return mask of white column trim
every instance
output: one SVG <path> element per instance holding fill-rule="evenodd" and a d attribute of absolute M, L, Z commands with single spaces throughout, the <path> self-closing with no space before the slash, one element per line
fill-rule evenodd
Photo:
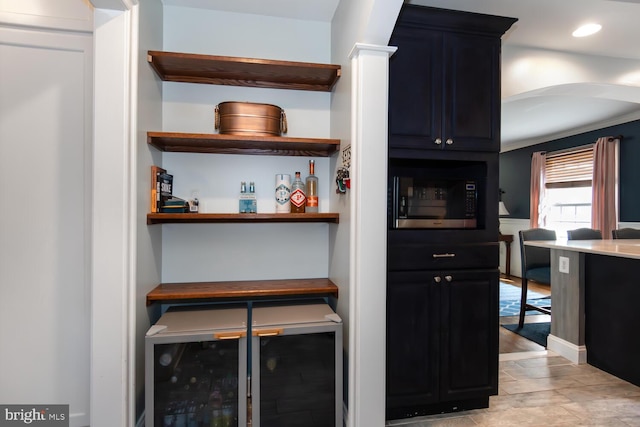
<path fill-rule="evenodd" d="M 350 275 L 349 328 L 349 412 L 347 420 L 348 426 L 385 426 L 385 384 L 386 272 L 386 193 L 388 82 L 388 58 L 395 48 L 386 46 L 356 44 L 350 54 L 352 70 L 351 184 L 351 201 L 350 257 L 352 261 Z"/>
<path fill-rule="evenodd" d="M 353 59 L 362 52 L 381 52 L 386 53 L 389 57 L 395 53 L 398 47 L 392 46 L 385 46 L 375 45 L 363 43 L 356 43 L 352 49 L 349 54 L 349 58 Z"/>
<path fill-rule="evenodd" d="M 95 9 L 94 14 L 95 77 L 94 96 L 94 170 L 93 194 L 92 325 L 90 403 L 91 427 L 120 425 L 135 426 L 135 332 L 136 219 L 135 184 L 136 169 L 135 130 L 137 63 L 137 2 L 116 2 L 113 9 Z"/>

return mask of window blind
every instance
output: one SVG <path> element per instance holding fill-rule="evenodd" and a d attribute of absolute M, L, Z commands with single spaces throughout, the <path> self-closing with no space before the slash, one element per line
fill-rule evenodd
<path fill-rule="evenodd" d="M 582 147 L 577 149 L 565 150 L 557 152 L 547 153 L 545 166 L 546 170 L 545 176 L 546 188 L 586 187 L 591 186 L 593 174 L 593 144 L 586 147 Z"/>

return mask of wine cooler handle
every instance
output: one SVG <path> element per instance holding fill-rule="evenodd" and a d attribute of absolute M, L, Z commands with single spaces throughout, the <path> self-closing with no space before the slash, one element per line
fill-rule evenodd
<path fill-rule="evenodd" d="M 263 337 L 275 336 L 283 334 L 284 331 L 283 328 L 279 328 L 275 329 L 266 329 L 252 332 L 254 336 Z"/>
<path fill-rule="evenodd" d="M 434 254 L 431 256 L 435 259 L 440 258 L 452 258 L 456 256 L 454 253 L 446 253 L 442 254 Z"/>
<path fill-rule="evenodd" d="M 215 339 L 220 340 L 228 340 L 239 339 L 247 335 L 246 334 L 245 332 L 226 332 L 224 333 L 214 333 L 213 335 Z"/>

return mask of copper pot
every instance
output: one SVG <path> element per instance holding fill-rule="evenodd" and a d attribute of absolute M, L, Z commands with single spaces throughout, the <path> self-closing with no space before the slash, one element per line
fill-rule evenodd
<path fill-rule="evenodd" d="M 219 134 L 255 136 L 279 136 L 283 133 L 287 133 L 287 124 L 285 112 L 280 107 L 270 104 L 266 104 L 243 102 L 222 102 L 215 107 L 215 129 L 219 129 Z"/>

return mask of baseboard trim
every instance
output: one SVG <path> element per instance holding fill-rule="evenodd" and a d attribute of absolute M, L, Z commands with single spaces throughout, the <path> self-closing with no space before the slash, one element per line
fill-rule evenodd
<path fill-rule="evenodd" d="M 547 349 L 567 359 L 576 364 L 587 364 L 587 353 L 586 346 L 574 344 L 550 334 L 547 339 Z"/>

